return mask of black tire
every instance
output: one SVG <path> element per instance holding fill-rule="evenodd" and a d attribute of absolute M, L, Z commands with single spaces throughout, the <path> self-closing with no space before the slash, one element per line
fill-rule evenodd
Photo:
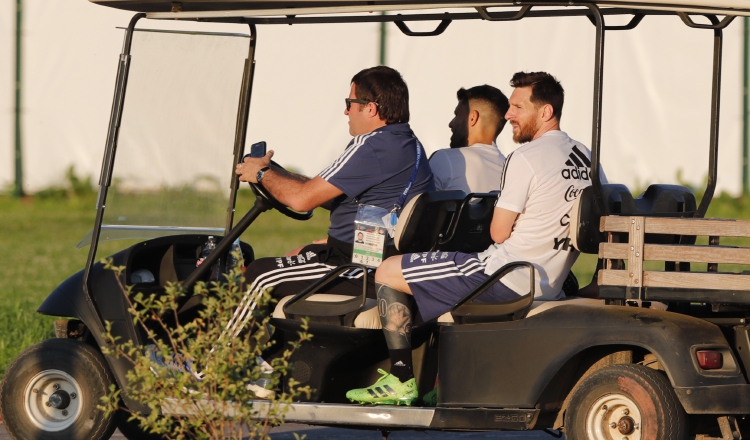
<path fill-rule="evenodd" d="M 639 365 L 624 364 L 605 367 L 593 373 L 582 381 L 574 390 L 565 417 L 564 426 L 567 440 L 619 440 L 623 438 L 646 440 L 687 440 L 688 430 L 687 415 L 678 400 L 670 383 L 664 375 L 652 369 Z"/>
<path fill-rule="evenodd" d="M 115 428 L 116 417 L 112 413 L 108 416 L 98 407 L 101 397 L 109 393 L 109 388 L 114 379 L 101 354 L 94 348 L 80 341 L 69 339 L 50 339 L 31 346 L 19 355 L 8 368 L 0 386 L 0 408 L 6 428 L 11 437 L 16 440 L 40 439 L 51 440 L 105 440 L 110 438 Z M 57 406 L 47 407 L 46 402 L 55 402 Z"/>

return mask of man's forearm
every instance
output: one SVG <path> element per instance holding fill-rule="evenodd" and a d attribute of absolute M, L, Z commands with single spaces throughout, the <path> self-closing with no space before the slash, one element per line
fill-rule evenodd
<path fill-rule="evenodd" d="M 261 182 L 266 188 L 278 201 L 294 210 L 303 212 L 311 210 L 343 194 L 341 190 L 326 181 L 319 176 L 312 179 L 308 179 L 293 173 L 293 176 L 286 176 L 286 174 L 272 169 L 268 171 Z M 300 176 L 307 180 L 301 181 Z"/>
<path fill-rule="evenodd" d="M 299 207 L 300 197 L 305 194 L 305 183 L 310 181 L 310 179 L 287 171 L 277 167 L 273 167 L 271 172 L 267 172 L 263 179 L 262 184 L 276 199 L 284 205 L 290 207 L 295 210 L 304 211 L 309 210 Z"/>
<path fill-rule="evenodd" d="M 297 181 L 297 182 L 304 183 L 312 179 L 305 176 L 295 173 L 289 171 L 279 166 L 272 164 L 271 168 L 275 173 L 284 178 Z"/>

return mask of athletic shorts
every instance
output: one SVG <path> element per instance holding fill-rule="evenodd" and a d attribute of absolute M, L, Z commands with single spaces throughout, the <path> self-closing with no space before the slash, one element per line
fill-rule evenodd
<path fill-rule="evenodd" d="M 411 290 L 416 301 L 422 320 L 427 321 L 436 318 L 450 310 L 456 303 L 467 295 L 489 277 L 485 272 L 485 263 L 479 259 L 476 253 L 469 254 L 457 252 L 427 252 L 402 255 L 401 266 L 403 275 Z M 480 302 L 500 302 L 518 299 L 520 295 L 500 282 L 497 282 L 476 300 Z"/>

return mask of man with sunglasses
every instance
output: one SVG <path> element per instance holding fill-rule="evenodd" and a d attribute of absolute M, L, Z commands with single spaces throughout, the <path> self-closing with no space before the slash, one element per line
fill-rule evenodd
<path fill-rule="evenodd" d="M 268 288 L 273 288 L 272 295 L 278 299 L 298 293 L 337 266 L 351 261 L 355 236 L 355 216 L 360 205 L 372 205 L 392 211 L 401 198 L 402 194 L 407 193 L 404 203 L 416 195 L 433 189 L 432 174 L 424 150 L 409 126 L 408 89 L 399 72 L 386 66 L 377 66 L 360 71 L 352 79 L 344 113 L 349 118 L 349 132 L 353 137 L 339 158 L 312 179 L 270 165 L 273 151 L 260 158 L 247 158 L 235 169 L 241 181 L 258 182 L 280 202 L 296 211 L 308 211 L 321 206 L 331 210 L 328 238 L 322 243 L 307 245 L 284 257 L 259 259 L 248 265 L 245 275 L 248 289 L 246 295 L 228 328 L 233 336 L 239 333 L 252 314 L 259 295 Z M 350 294 L 361 290 L 362 270 L 356 269 L 345 274 L 334 284 L 327 289 L 327 293 Z M 384 255 L 396 254 L 391 240 L 387 239 Z M 374 296 L 373 275 L 367 278 L 373 285 L 368 291 Z"/>

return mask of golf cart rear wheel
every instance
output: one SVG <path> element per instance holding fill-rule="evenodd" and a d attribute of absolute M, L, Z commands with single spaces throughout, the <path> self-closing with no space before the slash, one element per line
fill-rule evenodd
<path fill-rule="evenodd" d="M 565 429 L 566 437 L 572 440 L 659 440 L 663 439 L 678 440 L 687 439 L 688 429 L 687 417 L 665 375 L 646 367 L 628 364 L 605 367 L 588 376 L 575 390 L 565 415 Z"/>
<path fill-rule="evenodd" d="M 107 415 L 99 407 L 101 397 L 109 393 L 109 386 L 115 382 L 101 354 L 85 343 L 69 339 L 51 339 L 34 345 L 22 352 L 9 366 L 0 385 L 0 409 L 8 432 L 15 440 L 30 439 L 90 440 L 109 439 L 115 428 L 115 418 L 113 414 Z"/>

